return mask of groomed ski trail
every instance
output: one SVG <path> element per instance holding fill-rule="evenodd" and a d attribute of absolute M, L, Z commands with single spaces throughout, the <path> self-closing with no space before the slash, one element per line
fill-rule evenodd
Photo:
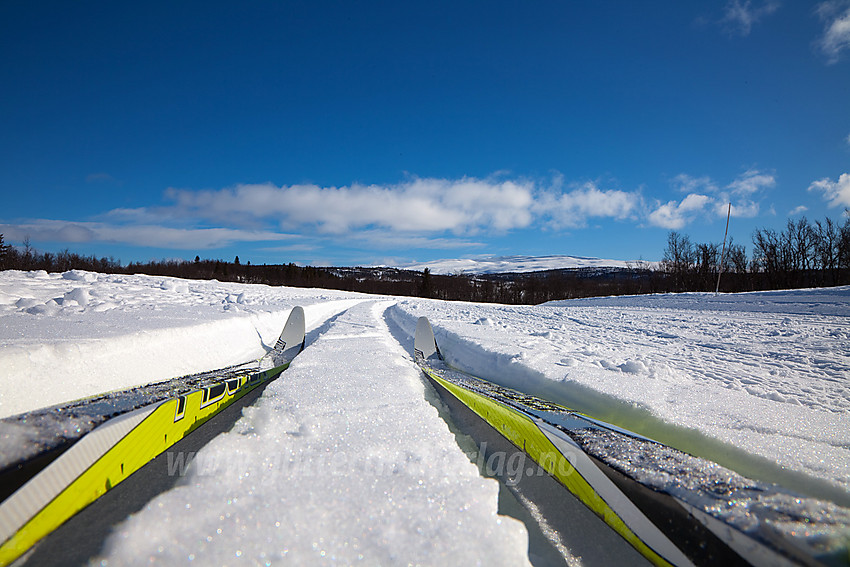
<path fill-rule="evenodd" d="M 518 565 L 527 563 L 527 533 L 522 523 L 497 514 L 498 483 L 480 476 L 433 405 L 428 403 L 421 373 L 387 327 L 382 315 L 392 302 L 372 301 L 355 304 L 317 330 L 281 380 L 273 382 L 230 432 L 220 435 L 198 453 L 178 487 L 154 499 L 146 508 L 119 526 L 105 548 L 102 565 L 172 564 L 192 559 L 201 564 L 225 564 L 240 560 L 260 564 L 273 564 L 284 558 L 296 564 L 330 561 L 388 564 L 404 563 Z"/>

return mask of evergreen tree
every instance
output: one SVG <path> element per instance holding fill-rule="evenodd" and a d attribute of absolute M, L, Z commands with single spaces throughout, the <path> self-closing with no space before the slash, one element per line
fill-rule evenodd
<path fill-rule="evenodd" d="M 9 246 L 4 243 L 3 234 L 0 234 L 0 270 L 6 269 L 6 265 L 7 261 Z"/>
<path fill-rule="evenodd" d="M 430 269 L 426 267 L 423 272 L 423 276 L 420 291 L 420 295 L 423 297 L 428 298 L 432 297 L 433 292 L 432 285 L 433 287 Z"/>

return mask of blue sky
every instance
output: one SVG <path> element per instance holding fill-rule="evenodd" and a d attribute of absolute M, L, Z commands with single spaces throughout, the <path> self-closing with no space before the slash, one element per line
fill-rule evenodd
<path fill-rule="evenodd" d="M 9 0 L 0 3 L 0 230 L 12 244 L 27 238 L 44 252 L 65 249 L 128 261 L 156 258 L 241 258 L 242 262 L 335 265 L 398 263 L 487 254 L 566 254 L 626 260 L 660 260 L 669 230 L 679 230 L 698 242 L 722 241 L 727 202 L 733 205 L 730 235 L 749 249 L 755 227 L 783 228 L 788 218 L 842 219 L 850 200 L 850 1 L 576 2 L 130 2 Z"/>

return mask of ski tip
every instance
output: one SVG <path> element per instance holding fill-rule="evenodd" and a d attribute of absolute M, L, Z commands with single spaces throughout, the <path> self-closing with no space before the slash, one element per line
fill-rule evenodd
<path fill-rule="evenodd" d="M 414 358 L 418 361 L 425 361 L 434 358 L 442 361 L 443 358 L 436 343 L 432 328 L 427 318 L 423 316 L 418 319 L 414 341 Z"/>
<path fill-rule="evenodd" d="M 302 306 L 295 306 L 292 309 L 282 332 L 273 350 L 269 353 L 275 366 L 282 365 L 291 362 L 294 357 L 304 348 L 305 342 L 305 315 Z"/>

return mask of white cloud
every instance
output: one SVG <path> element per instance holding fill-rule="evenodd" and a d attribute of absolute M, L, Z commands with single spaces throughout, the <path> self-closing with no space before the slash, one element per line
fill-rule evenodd
<path fill-rule="evenodd" d="M 776 178 L 771 174 L 755 169 L 749 169 L 737 177 L 722 190 L 712 179 L 706 176 L 696 178 L 686 174 L 677 175 L 672 181 L 673 186 L 683 192 L 688 192 L 688 196 L 680 202 L 674 200 L 666 203 L 656 203 L 656 207 L 647 216 L 649 223 L 655 226 L 677 230 L 707 214 L 724 219 L 729 211 L 729 204 L 731 203 L 731 217 L 750 218 L 757 216 L 761 210 L 757 196 L 761 192 L 776 185 Z"/>
<path fill-rule="evenodd" d="M 706 176 L 700 177 L 694 177 L 683 173 L 676 176 L 671 183 L 682 193 L 713 193 L 718 191 L 718 188 L 711 178 Z"/>
<path fill-rule="evenodd" d="M 3 233 L 8 241 L 22 241 L 27 238 L 36 241 L 53 241 L 77 243 L 84 242 L 89 242 L 97 239 L 96 233 L 85 223 L 67 221 L 47 220 L 40 219 L 29 222 L 19 223 L 0 224 L 0 233 Z"/>
<path fill-rule="evenodd" d="M 649 214 L 648 219 L 652 225 L 664 228 L 676 230 L 682 228 L 699 214 L 703 212 L 713 200 L 708 196 L 694 193 L 687 195 L 681 202 L 671 201 L 664 204 L 660 204 Z"/>
<path fill-rule="evenodd" d="M 809 186 L 808 191 L 820 191 L 830 207 L 850 207 L 850 174 L 843 172 L 835 182 L 827 178 L 822 179 L 814 182 Z"/>
<path fill-rule="evenodd" d="M 771 14 L 779 8 L 779 2 L 765 2 L 757 7 L 753 7 L 751 0 L 731 0 L 725 5 L 724 16 L 720 23 L 725 25 L 729 31 L 742 36 L 749 36 L 753 26 L 760 21 L 763 17 Z"/>
<path fill-rule="evenodd" d="M 833 64 L 838 62 L 843 52 L 850 49 L 850 2 L 843 0 L 833 0 L 819 4 L 816 11 L 824 23 L 824 33 L 817 43 L 821 50 L 827 57 L 828 63 Z"/>
<path fill-rule="evenodd" d="M 726 191 L 721 191 L 717 184 L 708 176 L 695 177 L 682 173 L 673 178 L 672 185 L 682 193 L 700 193 L 719 194 L 727 203 L 729 194 L 740 197 L 749 197 L 759 192 L 776 186 L 776 179 L 774 175 L 752 167 L 738 176 L 730 183 L 725 186 Z"/>
<path fill-rule="evenodd" d="M 796 216 L 805 213 L 808 209 L 809 208 L 803 205 L 800 205 L 789 211 L 788 215 L 791 216 Z"/>
<path fill-rule="evenodd" d="M 704 195 L 696 194 L 689 194 L 679 205 L 678 209 L 686 212 L 695 211 L 699 211 L 705 208 L 705 207 L 711 200 L 710 198 Z"/>
<path fill-rule="evenodd" d="M 470 178 L 455 180 L 418 178 L 400 184 L 388 186 L 368 185 L 353 185 L 345 187 L 321 187 L 314 185 L 298 185 L 278 187 L 272 184 L 244 185 L 213 191 L 194 191 L 171 189 L 167 194 L 176 204 L 177 208 L 192 216 L 217 220 L 241 220 L 254 224 L 256 219 L 274 220 L 285 229 L 314 225 L 324 234 L 344 234 L 354 230 L 376 227 L 398 232 L 431 232 L 450 231 L 461 234 L 486 230 L 505 231 L 528 226 L 533 220 L 531 210 L 534 187 L 530 182 L 481 180 Z"/>
<path fill-rule="evenodd" d="M 417 178 L 394 185 L 354 185 L 342 187 L 322 187 L 315 185 L 276 186 L 271 184 L 243 185 L 217 190 L 193 191 L 172 188 L 165 194 L 174 203 L 173 210 L 156 212 L 170 218 L 193 218 L 255 226 L 258 222 L 273 223 L 287 230 L 315 227 L 321 235 L 342 235 L 368 231 L 381 231 L 392 234 L 417 234 L 450 232 L 456 235 L 472 235 L 488 232 L 504 232 L 528 227 L 538 221 L 557 227 L 583 227 L 589 218 L 608 218 L 623 219 L 635 216 L 639 211 L 642 200 L 639 192 L 600 189 L 592 182 L 565 192 L 558 177 L 545 189 L 530 181 L 465 178 L 456 180 L 429 178 Z M 148 218 L 152 211 L 123 210 L 112 213 L 127 218 Z"/>
<path fill-rule="evenodd" d="M 727 187 L 733 195 L 746 197 L 752 195 L 765 189 L 774 187 L 776 183 L 776 179 L 773 175 L 762 172 L 756 169 L 750 169 L 731 182 Z"/>
<path fill-rule="evenodd" d="M 353 238 L 368 236 L 373 246 L 384 246 L 382 239 L 397 244 L 405 238 L 413 238 L 409 245 L 433 248 L 456 247 L 457 237 L 523 229 L 538 223 L 555 229 L 582 227 L 592 218 L 611 218 L 621 220 L 641 216 L 643 201 L 639 191 L 603 190 L 591 182 L 565 189 L 562 176 L 556 174 L 546 186 L 526 180 L 482 179 L 465 177 L 460 179 L 415 178 L 393 185 L 355 185 L 340 187 L 322 187 L 315 185 L 278 186 L 271 184 L 243 185 L 217 190 L 192 191 L 181 189 L 169 189 L 165 196 L 174 203 L 171 208 L 115 210 L 109 216 L 140 221 L 156 215 L 171 219 L 186 218 L 251 226 L 262 224 L 300 232 L 315 230 L 319 235 Z M 449 241 L 426 236 L 448 232 L 456 236 Z M 465 239 L 463 246 L 479 245 Z"/>
<path fill-rule="evenodd" d="M 95 222 L 80 222 L 46 219 L 37 219 L 16 224 L 0 224 L 0 231 L 11 241 L 20 241 L 28 237 L 34 241 L 65 242 L 79 243 L 101 241 L 164 248 L 192 250 L 225 247 L 237 242 L 277 241 L 295 238 L 294 236 L 264 231 L 250 231 L 225 228 L 172 228 L 155 225 L 132 225 L 126 226 Z"/>
<path fill-rule="evenodd" d="M 731 211 L 730 216 L 736 218 L 754 218 L 760 213 L 760 204 L 757 198 L 759 193 L 776 186 L 776 177 L 772 174 L 763 172 L 757 169 L 749 169 L 737 177 L 722 190 L 717 195 L 714 208 L 716 216 L 725 218 L 729 210 L 728 206 L 731 202 Z"/>
<path fill-rule="evenodd" d="M 751 200 L 744 199 L 732 204 L 731 211 L 731 217 L 736 218 L 754 218 L 760 213 L 760 207 L 759 203 Z M 717 211 L 718 216 L 725 216 L 727 211 L 728 210 L 722 204 L 718 206 Z"/>
<path fill-rule="evenodd" d="M 207 249 L 227 246 L 237 242 L 286 240 L 294 237 L 285 232 L 378 248 L 389 248 L 401 246 L 440 249 L 481 246 L 475 235 L 504 233 L 537 225 L 557 228 L 585 226 L 590 218 L 636 219 L 642 215 L 642 198 L 639 192 L 600 189 L 594 182 L 565 189 L 561 176 L 554 176 L 547 185 L 519 179 L 465 177 L 460 179 L 414 178 L 392 185 L 353 184 L 341 187 L 324 187 L 310 184 L 282 186 L 271 184 L 243 184 L 215 190 L 168 189 L 165 193 L 166 204 L 152 207 L 114 209 L 98 216 L 93 221 L 38 220 L 6 225 L 4 231 L 10 240 L 28 235 L 35 241 L 93 242 L 98 241 L 179 249 Z"/>
<path fill-rule="evenodd" d="M 569 192 L 547 191 L 541 194 L 535 206 L 535 210 L 541 217 L 548 218 L 550 226 L 557 228 L 575 228 L 585 226 L 588 218 L 613 218 L 621 220 L 634 216 L 639 210 L 642 200 L 640 193 L 617 190 L 601 190 L 593 183 L 587 183 Z"/>
<path fill-rule="evenodd" d="M 728 213 L 732 218 L 752 218 L 758 215 L 760 211 L 760 203 L 750 199 L 742 199 L 734 200 L 728 193 L 722 193 L 718 198 L 713 201 L 713 210 L 716 216 L 725 219 Z"/>

